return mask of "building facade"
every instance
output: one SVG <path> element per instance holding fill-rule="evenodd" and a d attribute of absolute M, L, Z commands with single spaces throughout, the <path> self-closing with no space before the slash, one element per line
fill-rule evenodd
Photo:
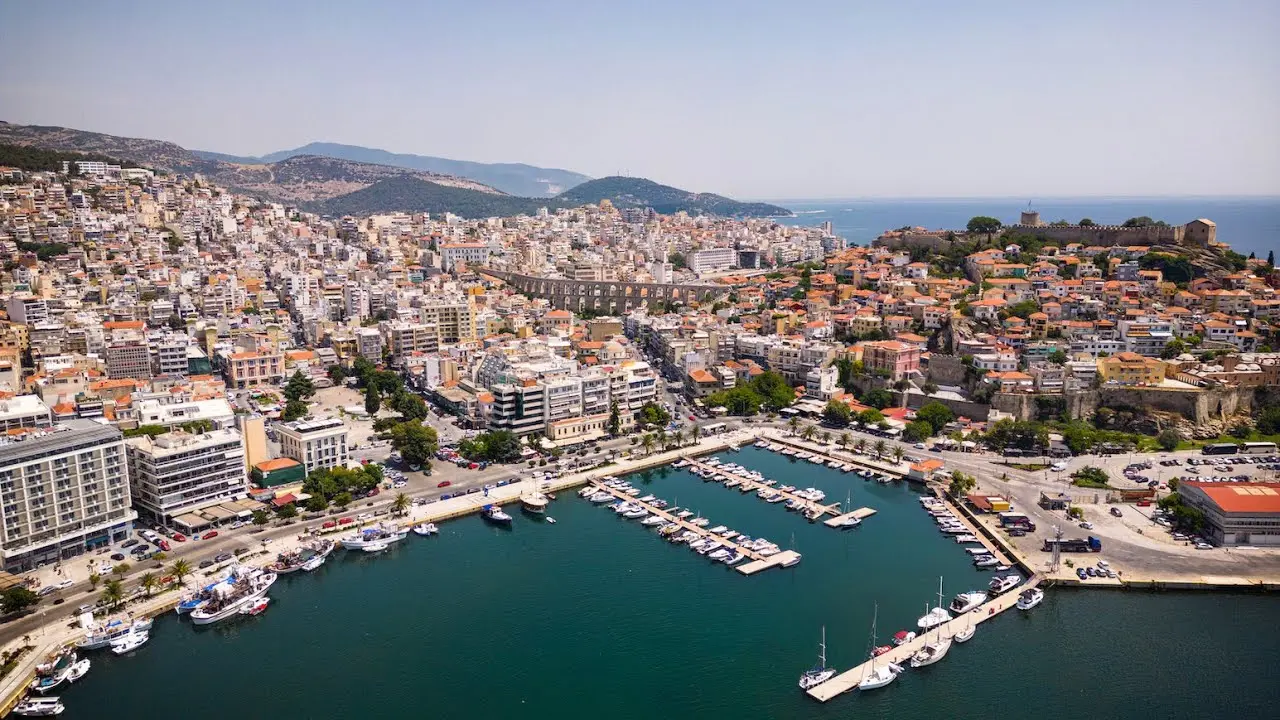
<path fill-rule="evenodd" d="M 325 418 L 325 419 L 279 423 L 275 427 L 282 454 L 303 464 L 307 473 L 323 468 L 346 467 L 349 458 L 347 440 L 348 431 L 343 421 L 339 418 Z"/>
<path fill-rule="evenodd" d="M 248 484 L 244 462 L 244 451 L 240 434 L 236 429 L 227 428 L 199 434 L 174 431 L 152 438 L 144 436 L 126 440 L 130 485 L 134 503 L 142 515 L 153 521 L 167 526 L 180 515 L 228 500 L 240 499 L 248 495 Z"/>

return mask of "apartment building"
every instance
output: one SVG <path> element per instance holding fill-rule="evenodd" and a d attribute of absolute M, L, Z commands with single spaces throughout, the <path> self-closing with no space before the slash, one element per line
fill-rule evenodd
<path fill-rule="evenodd" d="M 489 247 L 482 243 L 448 243 L 439 245 L 439 250 L 443 269 L 447 272 L 451 272 L 461 264 L 472 265 L 483 265 L 487 263 L 490 252 Z"/>
<path fill-rule="evenodd" d="M 1159 385 L 1164 381 L 1166 363 L 1131 352 L 1123 352 L 1097 360 L 1098 376 L 1102 381 L 1130 385 Z"/>
<path fill-rule="evenodd" d="M 185 377 L 188 373 L 188 350 L 190 343 L 187 335 L 170 335 L 155 341 L 152 346 L 152 356 L 154 376 L 176 376 Z"/>
<path fill-rule="evenodd" d="M 199 434 L 175 431 L 154 437 L 142 436 L 125 441 L 131 491 L 135 507 L 149 520 L 168 526 L 179 516 L 223 501 L 243 498 L 249 493 L 241 435 L 236 429 L 227 428 Z"/>
<path fill-rule="evenodd" d="M 7 431 L 23 428 L 48 428 L 52 422 L 52 417 L 50 409 L 37 395 L 20 395 L 11 397 L 0 399 L 0 430 Z"/>
<path fill-rule="evenodd" d="M 347 440 L 348 431 L 343 421 L 339 418 L 326 418 L 322 419 L 275 424 L 275 431 L 281 446 L 281 455 L 302 462 L 308 474 L 320 468 L 346 467 L 349 459 Z"/>
<path fill-rule="evenodd" d="M 268 353 L 240 352 L 226 356 L 224 370 L 229 388 L 241 389 L 260 384 L 277 384 L 284 379 L 284 362 L 282 354 Z"/>
<path fill-rule="evenodd" d="M 108 379 L 122 379 L 126 378 L 147 379 L 153 377 L 152 368 L 151 353 L 146 343 L 141 340 L 133 340 L 110 344 L 105 351 Z M 185 370 L 185 350 L 182 364 Z"/>
<path fill-rule="evenodd" d="M 470 301 L 461 299 L 445 300 L 438 298 L 428 298 L 422 307 L 418 308 L 419 319 L 422 324 L 435 328 L 439 343 L 456 343 L 476 340 L 475 315 L 474 307 Z"/>
<path fill-rule="evenodd" d="M 737 251 L 732 248 L 725 247 L 700 250 L 690 254 L 688 261 L 689 270 L 697 274 L 727 269 L 734 267 L 737 261 Z"/>
<path fill-rule="evenodd" d="M 126 538 L 136 517 L 131 502 L 122 434 L 116 428 L 89 420 L 69 420 L 27 439 L 0 445 L 0 525 L 4 526 L 0 552 L 6 572 L 22 572 L 40 565 L 76 557 L 87 551 Z"/>
<path fill-rule="evenodd" d="M 544 432 L 546 427 L 545 404 L 545 389 L 541 383 L 531 378 L 517 382 L 502 382 L 492 385 L 489 390 L 493 397 L 487 420 L 489 428 L 496 430 L 507 430 L 521 436 L 535 434 Z"/>
<path fill-rule="evenodd" d="M 42 298 L 28 293 L 11 295 L 5 303 L 10 322 L 31 325 L 35 323 L 50 320 L 46 301 Z"/>
<path fill-rule="evenodd" d="M 381 361 L 383 344 L 382 334 L 377 329 L 360 327 L 354 330 L 356 350 L 360 356 L 375 362 Z"/>
<path fill-rule="evenodd" d="M 920 366 L 920 349 L 917 345 L 895 341 L 863 342 L 863 364 L 867 371 L 888 373 L 889 378 L 894 381 L 901 380 L 918 371 Z"/>

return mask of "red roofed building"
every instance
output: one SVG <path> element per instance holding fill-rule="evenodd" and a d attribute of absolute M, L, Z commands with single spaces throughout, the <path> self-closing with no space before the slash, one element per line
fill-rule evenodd
<path fill-rule="evenodd" d="M 1177 487 L 1184 503 L 1203 512 L 1206 520 L 1204 535 L 1214 544 L 1222 546 L 1247 545 L 1280 547 L 1280 485 L 1269 483 L 1235 482 L 1227 483 L 1208 483 L 1196 481 L 1183 481 Z"/>

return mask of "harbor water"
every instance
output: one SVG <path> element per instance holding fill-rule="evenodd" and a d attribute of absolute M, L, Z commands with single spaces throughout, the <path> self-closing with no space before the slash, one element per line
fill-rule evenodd
<path fill-rule="evenodd" d="M 866 657 L 873 610 L 878 604 L 880 644 L 915 624 L 943 576 L 947 603 L 958 592 L 985 588 L 991 573 L 974 570 L 963 548 L 938 531 L 910 487 L 866 482 L 856 476 L 752 448 L 719 456 L 759 470 L 781 484 L 818 487 L 834 502 L 871 507 L 878 512 L 853 531 L 834 530 L 756 498 L 671 468 L 631 476 L 639 488 L 728 526 L 803 553 L 800 565 L 747 577 L 678 545 L 664 544 L 652 530 L 566 492 L 551 506 L 552 525 L 518 512 L 512 529 L 493 528 L 476 515 L 445 523 L 435 538 L 410 537 L 390 551 L 373 556 L 339 551 L 316 573 L 284 576 L 273 588 L 267 613 L 199 629 L 170 613 L 157 621 L 149 643 L 129 657 L 94 652 L 92 671 L 78 684 L 60 690 L 70 717 L 275 717 L 620 718 L 984 718 L 1028 711 L 1037 717 L 1274 717 L 1280 692 L 1269 670 L 1280 644 L 1275 596 L 1050 589 L 1044 602 L 1029 614 L 1014 610 L 979 627 L 976 637 L 931 667 L 908 671 L 886 689 L 817 704 L 796 687 L 798 676 L 815 663 L 820 632 L 825 624 L 829 663 L 844 670 Z"/>

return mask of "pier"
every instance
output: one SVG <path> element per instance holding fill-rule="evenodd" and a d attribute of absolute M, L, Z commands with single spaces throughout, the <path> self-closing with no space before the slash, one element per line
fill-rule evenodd
<path fill-rule="evenodd" d="M 902 478 L 906 477 L 909 466 L 876 460 L 848 452 L 837 454 L 833 451 L 813 445 L 798 438 L 780 436 L 777 431 L 765 431 L 760 437 L 766 444 L 766 448 L 775 451 L 788 448 L 821 457 L 828 461 L 834 461 L 839 463 L 860 466 L 867 469 Z"/>
<path fill-rule="evenodd" d="M 848 519 L 853 519 L 862 520 L 875 514 L 875 510 L 867 507 L 863 507 L 841 515 L 825 520 L 824 524 L 829 527 L 838 528 Z"/>
<path fill-rule="evenodd" d="M 1025 590 L 1036 587 L 1042 579 L 1038 574 L 1017 587 L 986 602 L 971 611 L 953 619 L 875 658 L 877 664 L 891 663 L 903 665 L 932 638 L 940 637 L 951 638 L 971 625 L 975 626 L 986 621 L 1015 606 L 1020 594 Z M 855 689 L 871 669 L 872 661 L 868 660 L 807 691 L 809 696 L 820 702 L 826 702 L 839 695 Z M 957 651 L 954 645 L 951 652 Z"/>
<path fill-rule="evenodd" d="M 725 475 L 729 479 L 738 481 L 738 485 L 733 489 L 741 489 L 745 492 L 757 491 L 764 489 L 770 492 L 776 492 L 784 498 L 793 502 L 806 514 L 813 513 L 815 520 L 828 515 L 839 515 L 839 503 L 826 505 L 806 499 L 788 491 L 783 491 L 767 482 L 761 482 L 718 469 L 718 467 L 690 458 L 686 458 L 691 466 L 697 467 L 706 472 Z"/>

